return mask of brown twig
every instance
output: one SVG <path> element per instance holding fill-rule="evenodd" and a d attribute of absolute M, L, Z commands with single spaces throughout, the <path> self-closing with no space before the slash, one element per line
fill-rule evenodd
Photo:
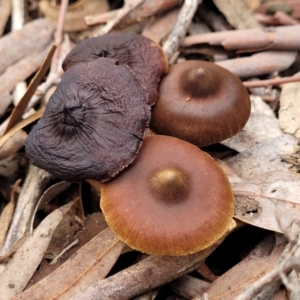
<path fill-rule="evenodd" d="M 167 40 L 163 46 L 163 50 L 168 60 L 169 61 L 170 61 L 172 57 L 178 49 L 182 41 L 186 34 L 190 24 L 198 6 L 202 1 L 192 0 L 185 0 L 185 1 L 178 16 L 178 17 L 177 21 L 173 30 L 170 34 Z"/>
<path fill-rule="evenodd" d="M 247 81 L 243 82 L 244 86 L 248 88 L 261 87 L 266 87 L 276 85 L 282 85 L 280 84 L 295 82 L 300 81 L 300 76 L 288 76 L 290 77 L 278 78 L 271 79 L 252 81 Z"/>
<path fill-rule="evenodd" d="M 68 5 L 69 0 L 62 0 L 61 2 L 60 11 L 55 34 L 55 39 L 54 43 L 57 47 L 52 59 L 50 70 L 50 72 L 45 82 L 39 85 L 35 93 L 32 97 L 27 107 L 27 111 L 38 103 L 48 90 L 51 86 L 58 84 L 63 74 L 63 72 L 59 64 L 59 59 L 61 51 L 61 43 L 63 39 L 63 28 L 66 16 Z"/>
<path fill-rule="evenodd" d="M 118 24 L 125 18 L 133 11 L 135 10 L 143 4 L 144 4 L 146 0 L 138 0 L 130 1 L 126 0 L 124 5 L 122 9 L 119 10 L 115 18 L 107 22 L 107 24 L 99 29 L 99 35 L 103 35 L 108 33 L 109 32 Z"/>

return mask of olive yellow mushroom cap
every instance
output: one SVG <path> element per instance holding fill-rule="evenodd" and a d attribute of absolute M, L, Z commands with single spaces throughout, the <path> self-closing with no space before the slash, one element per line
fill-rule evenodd
<path fill-rule="evenodd" d="M 192 144 L 176 138 L 167 136 L 149 136 L 145 139 L 138 157 L 125 171 L 112 180 L 101 185 L 101 208 L 109 225 L 119 238 L 133 248 L 145 253 L 155 255 L 185 255 L 193 253 L 208 247 L 220 238 L 227 230 L 233 217 L 234 199 L 230 184 L 225 174 L 210 156 Z"/>

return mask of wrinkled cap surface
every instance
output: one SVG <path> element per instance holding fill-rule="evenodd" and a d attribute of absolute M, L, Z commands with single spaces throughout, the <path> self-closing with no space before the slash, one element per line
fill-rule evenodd
<path fill-rule="evenodd" d="M 79 62 L 88 62 L 100 57 L 113 58 L 117 59 L 120 64 L 128 65 L 136 74 L 138 78 L 148 91 L 149 97 L 149 104 L 153 105 L 156 101 L 158 97 L 158 86 L 162 76 L 166 74 L 168 70 L 168 65 L 163 52 L 160 46 L 147 38 L 140 35 L 123 33 L 115 33 L 88 39 L 78 44 L 67 56 L 64 61 L 62 66 L 64 70 Z"/>
<path fill-rule="evenodd" d="M 150 119 L 150 110 L 147 93 L 141 85 L 130 68 L 123 65 L 117 65 L 117 60 L 100 58 L 88 63 L 75 65 L 66 72 L 56 90 L 48 102 L 44 115 L 30 133 L 26 142 L 26 151 L 32 163 L 59 178 L 70 181 L 81 181 L 85 179 L 91 179 L 106 181 L 113 177 L 134 160 L 138 152 Z"/>
<path fill-rule="evenodd" d="M 133 248 L 148 254 L 159 255 L 187 255 L 208 247 L 218 240 L 227 230 L 233 216 L 234 204 L 234 197 L 229 181 L 222 170 L 209 155 L 190 143 L 173 137 L 156 135 L 146 137 L 140 152 L 138 156 L 133 163 L 117 177 L 110 181 L 101 185 L 101 208 L 108 224 L 123 241 Z"/>

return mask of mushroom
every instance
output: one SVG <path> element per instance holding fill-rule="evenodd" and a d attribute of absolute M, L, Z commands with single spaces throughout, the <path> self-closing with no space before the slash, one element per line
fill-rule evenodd
<path fill-rule="evenodd" d="M 210 62 L 202 61 L 187 61 L 177 64 L 171 67 L 168 74 L 162 80 L 159 89 L 159 98 L 156 104 L 152 109 L 152 114 L 150 127 L 155 133 L 177 137 L 190 142 L 200 147 L 210 145 L 221 141 L 234 135 L 242 129 L 246 123 L 250 115 L 250 101 L 248 93 L 239 78 L 227 70 Z"/>
<path fill-rule="evenodd" d="M 135 158 L 139 150 L 150 119 L 150 109 L 147 92 L 137 79 L 135 74 L 128 66 L 120 65 L 113 59 L 99 58 L 90 62 L 77 64 L 67 70 L 56 90 L 48 102 L 44 115 L 30 133 L 26 142 L 26 151 L 32 163 L 59 178 L 70 181 L 81 181 L 89 178 L 101 181 L 106 181 L 117 175 L 120 171 L 131 163 Z"/>
<path fill-rule="evenodd" d="M 120 64 L 128 65 L 136 74 L 141 83 L 145 86 L 149 94 L 149 104 L 153 105 L 156 101 L 158 97 L 158 86 L 162 76 L 166 74 L 168 70 L 168 64 L 165 56 L 160 46 L 149 39 L 140 35 L 125 33 L 115 33 L 92 38 L 85 40 L 77 45 L 66 57 L 62 65 L 63 69 L 66 70 L 71 66 L 80 62 L 87 62 L 101 57 L 114 58 L 118 60 Z"/>
<path fill-rule="evenodd" d="M 133 248 L 148 254 L 159 255 L 185 255 L 193 253 L 210 246 L 226 232 L 233 216 L 234 198 L 229 181 L 222 170 L 209 155 L 190 143 L 173 137 L 156 135 L 146 137 L 137 158 L 129 167 L 111 181 L 101 184 L 101 196 L 100 205 L 106 220 L 108 224 L 119 237 L 123 241 Z"/>

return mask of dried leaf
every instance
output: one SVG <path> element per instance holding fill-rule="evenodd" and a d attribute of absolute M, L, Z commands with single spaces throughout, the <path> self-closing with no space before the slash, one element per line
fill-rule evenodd
<path fill-rule="evenodd" d="M 32 286 L 47 276 L 54 271 L 74 255 L 79 249 L 93 238 L 102 231 L 108 227 L 106 221 L 101 213 L 95 213 L 83 220 L 83 228 L 78 232 L 76 236 L 78 243 L 66 252 L 64 256 L 60 257 L 59 261 L 54 264 L 50 264 L 47 260 L 43 260 L 39 268 L 35 273 L 29 283 L 26 287 L 26 289 Z M 50 249 L 48 247 L 47 251 L 48 253 Z M 49 247 L 50 247 L 52 242 L 51 240 Z"/>
<path fill-rule="evenodd" d="M 261 26 L 259 24 L 254 17 L 251 10 L 247 5 L 244 0 L 233 0 L 229 1 L 217 0 L 213 0 L 214 3 L 217 7 L 225 16 L 227 20 L 234 28 L 238 28 L 242 29 L 247 28 L 253 28 Z"/>
<path fill-rule="evenodd" d="M 225 236 L 223 236 L 217 243 L 201 251 L 194 254 L 183 256 L 150 256 L 138 263 L 114 275 L 99 281 L 81 293 L 73 297 L 72 300 L 81 300 L 97 298 L 101 289 L 101 299 L 113 299 L 126 300 L 162 285 L 183 275 L 190 272 L 211 253 L 215 250 L 218 245 L 224 240 Z M 227 234 L 234 228 L 232 226 L 227 233 Z"/>
<path fill-rule="evenodd" d="M 299 197 L 300 191 L 300 174 L 286 171 L 274 171 L 265 173 L 250 179 L 240 180 L 228 165 L 226 166 L 223 161 L 219 164 L 227 175 L 228 175 L 236 198 L 235 205 L 235 217 L 238 219 L 251 225 L 279 232 L 282 232 L 294 221 L 300 220 L 300 201 Z"/>
<path fill-rule="evenodd" d="M 251 97 L 251 103 L 252 105 L 250 118 L 243 129 L 233 137 L 222 142 L 221 143 L 239 152 L 245 151 L 251 147 L 264 141 L 282 136 L 284 134 L 280 128 L 278 120 L 273 112 L 267 104 L 259 97 Z M 257 108 L 260 107 L 260 109 Z"/>
<path fill-rule="evenodd" d="M 5 134 L 15 125 L 20 121 L 22 120 L 22 116 L 24 113 L 30 100 L 34 93 L 36 89 L 42 80 L 50 66 L 52 58 L 56 49 L 56 45 L 53 45 L 43 63 L 39 70 L 34 77 L 30 83 L 29 87 L 28 87 L 26 92 L 12 112 L 9 118 L 9 121 L 5 130 L 4 133 Z"/>
<path fill-rule="evenodd" d="M 11 222 L 13 214 L 15 207 L 15 199 L 19 189 L 20 179 L 16 181 L 16 182 L 12 188 L 10 197 L 10 201 L 5 207 L 2 212 L 0 216 L 0 229 L 1 227 L 0 236 L 0 252 L 1 252 L 9 226 Z"/>
<path fill-rule="evenodd" d="M 240 220 L 251 225 L 270 230 L 278 232 L 284 233 L 287 228 L 290 228 L 292 222 L 295 221 L 300 223 L 300 204 L 291 202 L 285 199 L 282 199 L 266 197 L 253 193 L 246 192 L 235 192 L 236 203 L 235 204 L 235 217 Z"/>
<path fill-rule="evenodd" d="M 271 254 L 263 257 L 255 255 L 255 251 L 260 251 L 260 248 L 264 247 L 264 244 L 259 244 L 249 256 L 241 262 L 232 268 L 220 277 L 213 282 L 206 292 L 208 294 L 209 300 L 231 300 L 242 293 L 245 287 L 247 287 L 253 282 L 265 274 L 272 270 L 284 248 L 284 244 L 280 245 L 273 250 Z"/>
<path fill-rule="evenodd" d="M 289 83 L 283 84 L 280 96 L 280 102 L 279 119 L 280 125 L 283 131 L 290 134 L 294 135 L 298 140 L 300 137 L 300 82 L 295 82 L 293 83 Z M 300 72 L 294 75 L 299 77 Z"/>
<path fill-rule="evenodd" d="M 0 288 L 1 292 L 0 299 L 6 300 L 11 298 L 22 291 L 30 279 L 42 259 L 50 241 L 55 228 L 63 218 L 73 204 L 72 202 L 54 211 L 43 220 L 34 232 L 32 236 L 27 239 L 24 243 L 17 251 L 11 260 L 10 260 L 5 269 L 0 275 Z"/>
<path fill-rule="evenodd" d="M 69 182 L 62 181 L 51 186 L 45 191 L 39 200 L 35 208 L 32 219 L 30 227 L 30 232 L 34 231 L 33 230 L 33 225 L 36 214 L 37 211 L 45 204 L 50 202 L 53 198 L 57 196 L 61 193 L 67 189 L 71 186 L 71 183 Z"/>
<path fill-rule="evenodd" d="M 73 258 L 69 260 L 49 275 L 27 290 L 13 298 L 14 300 L 29 299 L 33 299 L 46 300 L 55 298 L 60 300 L 65 299 L 71 299 L 78 293 L 94 283 L 105 277 L 115 262 L 121 252 L 124 245 L 109 228 L 107 228 L 82 247 L 81 247 Z"/>
<path fill-rule="evenodd" d="M 0 149 L 4 144 L 4 143 L 18 131 L 37 120 L 43 115 L 45 108 L 41 108 L 33 114 L 25 119 L 21 121 L 8 131 L 4 136 L 0 137 Z"/>
<path fill-rule="evenodd" d="M 26 139 L 27 137 L 27 133 L 23 130 L 18 130 L 6 141 L 2 147 L 0 147 L 0 160 L 1 160 L 15 153 L 23 147 Z"/>
<path fill-rule="evenodd" d="M 233 157 L 226 160 L 236 171 L 240 177 L 244 178 L 248 178 L 252 177 L 274 170 L 288 170 L 291 165 L 292 164 L 282 161 L 281 155 L 293 153 L 295 150 L 296 142 L 295 138 L 289 135 L 285 134 L 282 136 L 266 140 L 266 141 L 259 143 L 240 153 Z"/>

